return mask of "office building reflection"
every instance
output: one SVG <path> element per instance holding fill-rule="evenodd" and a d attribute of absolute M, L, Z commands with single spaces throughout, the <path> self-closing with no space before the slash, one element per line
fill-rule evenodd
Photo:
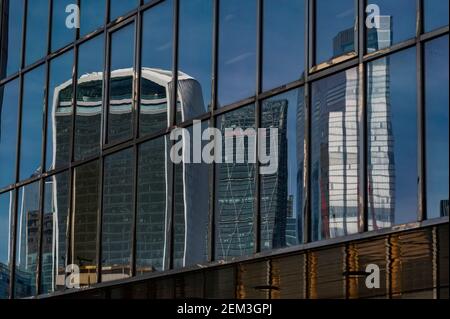
<path fill-rule="evenodd" d="M 208 167 L 204 164 L 183 164 L 177 168 L 175 187 L 180 193 L 175 208 L 175 261 L 180 267 L 204 261 L 206 249 L 198 246 L 206 247 L 208 211 L 208 187 L 207 182 L 200 184 L 196 181 L 203 175 L 207 181 Z M 78 171 L 74 178 L 74 185 L 83 187 L 75 189 L 77 210 L 74 218 L 77 222 L 72 231 L 72 262 L 80 266 L 82 285 L 88 285 L 95 282 L 95 266 L 97 255 L 95 240 L 97 232 L 97 205 L 92 196 L 93 188 L 98 182 L 99 166 L 95 165 L 88 170 Z M 101 134 L 103 73 L 97 72 L 79 76 L 77 84 L 75 142 L 75 153 L 80 154 L 91 152 L 99 142 Z M 130 276 L 130 262 L 123 263 L 124 255 L 130 255 L 128 236 L 115 236 L 114 220 L 129 219 L 128 212 L 114 208 L 132 202 L 132 188 L 117 182 L 117 186 L 109 188 L 108 200 L 104 202 L 103 210 L 112 213 L 109 219 L 113 224 L 103 221 L 104 236 L 113 235 L 113 240 L 103 244 L 103 251 L 107 251 L 108 266 L 102 269 L 102 282 Z M 141 72 L 142 91 L 141 96 L 139 124 L 141 134 L 153 131 L 163 123 L 167 126 L 171 115 L 170 98 L 173 86 L 171 71 L 143 68 Z M 67 196 L 66 179 L 53 182 L 53 198 L 46 199 L 53 203 L 52 214 L 45 215 L 44 224 L 44 234 L 53 234 L 53 239 L 45 243 L 53 248 L 44 247 L 44 252 L 48 251 L 52 255 L 49 259 L 43 256 L 43 261 L 52 264 L 43 275 L 46 284 L 50 284 L 56 289 L 65 284 L 60 257 L 55 252 L 64 250 L 66 231 L 66 218 L 60 218 L 59 214 L 66 214 L 59 208 L 67 208 Z M 68 144 L 70 131 L 68 127 L 72 120 L 71 96 L 72 92 L 72 82 L 68 81 L 55 88 L 51 110 L 53 130 L 53 167 L 57 167 L 59 161 L 67 158 L 70 148 Z M 111 94 L 109 105 L 109 121 L 118 132 L 123 132 L 119 125 L 127 125 L 134 111 L 132 96 L 132 85 L 134 70 L 130 68 L 111 71 Z M 179 71 L 178 80 L 177 115 L 183 120 L 194 116 L 203 112 L 204 105 L 201 87 L 197 80 Z M 164 207 L 166 223 L 165 227 L 150 227 L 137 226 L 152 232 L 146 236 L 153 238 L 158 237 L 164 241 L 164 257 L 166 253 L 167 216 L 170 212 L 167 196 L 160 196 L 157 203 L 154 196 L 140 196 L 141 204 L 146 208 L 138 221 L 151 224 L 156 222 L 153 216 L 144 216 L 152 213 L 151 207 L 160 206 Z M 154 247 L 147 243 L 137 242 L 137 259 L 147 260 L 146 266 L 138 268 L 138 273 L 163 269 L 165 257 L 156 260 L 148 257 L 155 254 Z M 161 148 L 156 147 L 152 149 L 145 149 L 151 158 L 152 166 L 164 167 L 166 175 L 172 165 L 168 152 L 161 153 Z M 109 179 L 118 181 L 128 178 L 130 174 L 127 170 L 112 169 L 106 173 Z M 162 176 L 150 182 L 155 189 L 167 189 L 169 185 L 167 176 Z M 168 150 L 170 141 L 164 138 L 164 150 Z M 121 157 L 110 157 L 111 160 L 121 161 Z M 131 223 L 128 228 L 126 232 L 131 233 Z M 111 167 L 121 163 L 111 163 Z M 143 186 L 139 185 L 139 193 Z M 156 228 L 159 235 L 155 234 Z"/>

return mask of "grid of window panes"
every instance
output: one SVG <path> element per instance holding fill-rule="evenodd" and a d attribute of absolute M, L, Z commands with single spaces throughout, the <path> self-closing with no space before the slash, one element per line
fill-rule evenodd
<path fill-rule="evenodd" d="M 256 253 L 368 231 L 434 218 L 448 222 L 449 189 L 448 0 L 411 0 L 245 0 L 0 0 L 0 298 L 20 298 L 74 288 L 67 275 L 78 270 L 81 286 L 211 262 L 252 256 Z M 80 10 L 80 29 L 73 28 L 77 11 L 74 3 Z M 182 154 L 183 161 L 173 161 L 173 152 Z M 220 152 L 232 146 L 232 157 Z M 258 134 L 262 128 L 268 133 L 264 138 Z"/>

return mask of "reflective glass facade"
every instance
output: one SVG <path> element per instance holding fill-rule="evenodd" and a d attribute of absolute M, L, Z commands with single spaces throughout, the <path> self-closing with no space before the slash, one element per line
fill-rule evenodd
<path fill-rule="evenodd" d="M 182 277 L 161 279 L 147 296 L 168 297 L 183 291 L 175 288 L 182 279 L 184 288 L 195 287 L 178 297 L 200 296 L 250 298 L 299 297 L 304 298 L 365 296 L 360 283 L 336 278 L 343 265 L 358 271 L 351 257 L 358 251 L 358 260 L 395 259 L 395 250 L 386 258 L 373 252 L 404 243 L 401 231 L 417 232 L 426 251 L 431 253 L 448 223 L 449 203 L 448 1 L 420 0 L 341 0 L 0 0 L 0 298 L 19 298 L 73 291 L 69 274 L 76 265 L 80 287 L 87 288 L 106 282 L 145 279 L 168 270 L 180 271 L 222 263 L 232 263 L 204 273 L 209 278 L 198 292 L 196 271 Z M 269 273 L 290 282 L 286 289 L 251 290 L 247 287 L 268 285 L 257 280 Z M 396 286 L 397 279 L 386 273 L 388 298 L 425 288 Z M 80 29 L 66 27 L 66 6 L 75 2 L 80 8 Z M 272 261 L 240 263 L 263 254 L 281 254 Z M 326 274 L 332 283 L 311 286 L 318 273 Z M 253 159 L 263 157 L 278 166 L 268 174 L 266 164 Z M 292 269 L 305 264 L 308 279 Z M 337 241 L 346 241 L 341 250 L 326 246 Z M 299 252 L 295 257 L 281 257 L 287 251 Z M 365 8 L 379 8 L 378 18 Z M 124 291 L 109 291 L 110 296 L 123 296 Z M 309 251 L 310 245 L 325 246 L 317 251 Z M 448 265 L 448 256 L 437 252 Z M 448 273 L 442 285 L 448 288 Z M 270 134 L 260 137 L 261 128 Z M 173 161 L 177 154 L 184 160 Z"/>

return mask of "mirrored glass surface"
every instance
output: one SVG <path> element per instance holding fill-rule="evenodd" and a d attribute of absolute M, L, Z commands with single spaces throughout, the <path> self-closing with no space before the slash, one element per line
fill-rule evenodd
<path fill-rule="evenodd" d="M 45 169 L 50 170 L 66 166 L 70 162 L 72 123 L 73 105 L 72 107 L 73 90 L 72 75 L 74 58 L 72 50 L 59 56 L 55 59 L 50 61 L 50 75 L 48 92 L 47 113 L 47 131 L 46 154 L 46 162 Z"/>
<path fill-rule="evenodd" d="M 173 87 L 172 78 L 172 66 L 173 46 L 172 42 L 173 26 L 173 2 L 170 0 L 162 3 L 145 11 L 143 15 L 142 26 L 142 48 L 141 52 L 142 56 L 140 109 L 139 122 L 139 135 L 145 135 L 150 134 L 165 128 L 168 126 L 168 109 L 170 92 Z"/>
<path fill-rule="evenodd" d="M 358 98 L 358 76 L 357 69 L 353 68 L 316 82 L 312 83 L 311 146 L 311 170 L 310 174 L 311 192 L 311 205 L 312 237 L 314 241 L 348 235 L 358 232 L 359 216 L 358 211 L 358 182 L 359 160 L 358 154 L 359 142 L 359 134 L 358 115 L 359 111 Z"/>
<path fill-rule="evenodd" d="M 32 296 L 36 294 L 36 280 L 37 260 L 39 252 L 38 242 L 39 240 L 40 216 L 40 188 L 39 181 L 34 183 L 27 185 L 19 189 L 17 205 L 16 245 L 15 260 L 14 298 L 23 298 Z"/>
<path fill-rule="evenodd" d="M 35 69 L 24 75 L 23 92 L 22 96 L 21 133 L 20 156 L 20 180 L 28 179 L 34 175 L 39 174 L 42 170 L 42 145 L 43 131 L 44 109 L 45 73 L 45 66 L 43 65 Z"/>
<path fill-rule="evenodd" d="M 265 134 L 260 136 L 265 144 L 260 140 L 260 152 L 265 155 L 264 173 L 260 175 L 260 180 L 261 238 L 261 250 L 265 250 L 296 245 L 303 242 L 303 233 L 304 183 L 304 172 L 305 120 L 304 95 L 303 88 L 290 91 L 263 101 L 261 116 L 261 127 L 266 129 Z"/>
<path fill-rule="evenodd" d="M 98 160 L 76 168 L 75 167 L 73 179 L 73 202 L 75 203 L 73 207 L 71 245 L 71 263 L 79 266 L 80 276 L 80 286 L 88 286 L 97 282 L 96 270 L 97 268 L 97 225 L 99 210 L 99 186 L 100 168 Z"/>
<path fill-rule="evenodd" d="M 56 175 L 45 179 L 44 184 L 44 199 L 42 229 L 41 279 L 40 283 L 41 293 L 48 293 L 65 289 L 66 285 L 65 281 L 67 228 L 68 223 L 70 194 L 69 192 L 70 182 L 70 176 L 68 171 Z"/>
<path fill-rule="evenodd" d="M 10 250 L 12 237 L 12 228 L 11 230 L 13 216 L 14 202 L 13 192 L 6 193 L 0 194 L 0 299 L 8 299 L 10 294 L 9 283 L 10 285 Z"/>
<path fill-rule="evenodd" d="M 73 11 L 66 12 L 66 8 L 71 8 L 67 6 L 73 4 L 77 4 L 72 0 L 58 0 L 52 2 L 52 15 L 51 50 L 54 51 L 66 45 L 75 40 L 76 28 L 69 28 L 67 24 L 69 15 L 73 13 Z M 73 22 L 73 21 L 69 19 L 69 22 Z"/>
<path fill-rule="evenodd" d="M 368 151 L 368 220 L 369 230 L 376 230 L 381 228 L 390 227 L 396 224 L 411 222 L 417 220 L 417 180 L 417 117 L 416 88 L 416 63 L 415 48 L 413 48 L 372 62 L 367 65 Z"/>
<path fill-rule="evenodd" d="M 209 127 L 207 122 L 196 122 L 194 126 L 184 129 L 177 130 L 174 137 L 176 137 L 175 144 L 173 149 L 179 157 L 175 160 L 174 175 L 174 198 L 175 202 L 174 211 L 174 268 L 178 268 L 203 263 L 207 260 L 208 254 L 209 200 L 209 165 L 202 160 L 202 148 L 206 145 L 206 141 L 202 141 L 202 133 Z"/>
<path fill-rule="evenodd" d="M 366 30 L 366 42 L 368 53 L 386 48 L 392 45 L 409 39 L 415 37 L 416 29 L 416 0 L 398 0 L 394 1 L 390 0 L 376 0 L 372 1 L 369 1 L 368 5 L 376 5 L 379 9 L 379 17 L 378 22 L 375 17 L 376 13 L 372 11 L 369 13 L 370 17 L 368 25 L 366 22 L 366 29 L 369 25 L 371 27 Z"/>
<path fill-rule="evenodd" d="M 14 80 L 1 87 L 0 88 L 0 165 L 1 169 L 0 174 L 0 188 L 14 183 L 16 178 L 16 165 L 17 133 L 19 102 L 19 80 Z"/>
<path fill-rule="evenodd" d="M 447 26 L 449 23 L 449 0 L 429 0 L 424 2 L 424 31 L 428 32 L 441 27 Z"/>
<path fill-rule="evenodd" d="M 106 5 L 107 0 L 80 0 L 80 36 L 82 37 L 88 33 L 97 29 L 103 25 L 105 21 Z"/>
<path fill-rule="evenodd" d="M 201 114 L 207 111 L 210 104 L 211 94 L 212 60 L 212 39 L 213 17 L 213 1 L 209 0 L 180 0 L 179 43 L 178 59 L 179 69 L 178 98 L 182 107 L 178 109 L 177 116 L 177 121 L 184 121 Z"/>
<path fill-rule="evenodd" d="M 168 157 L 168 137 L 161 137 L 140 145 L 138 159 L 137 215 L 136 244 L 136 274 L 141 274 L 165 269 L 169 265 L 165 265 L 167 234 L 168 185 L 169 177 L 167 173 Z"/>
<path fill-rule="evenodd" d="M 3 2 L 4 9 L 7 13 L 2 16 L 3 29 L 0 39 L 0 46 L 1 50 L 0 59 L 2 63 L 0 65 L 0 79 L 15 73 L 19 70 L 21 61 L 22 34 L 24 7 L 24 0 L 7 0 Z"/>
<path fill-rule="evenodd" d="M 315 21 L 316 43 L 315 63 L 318 64 L 349 53 L 355 50 L 355 0 L 342 0 L 338 1 L 332 0 L 315 0 L 316 10 Z"/>
<path fill-rule="evenodd" d="M 101 278 L 103 282 L 125 278 L 131 276 L 131 232 L 133 220 L 133 174 L 134 160 L 133 149 L 128 149 L 112 155 L 105 158 L 104 164 L 104 168 L 102 232 L 102 274 Z"/>
<path fill-rule="evenodd" d="M 75 122 L 74 153 L 75 160 L 82 160 L 96 155 L 99 153 L 101 142 L 102 115 L 103 101 L 103 74 L 104 60 L 103 56 L 104 42 L 103 36 L 101 35 L 83 44 L 79 47 L 78 58 L 78 73 Z"/>
<path fill-rule="evenodd" d="M 140 0 L 109 0 L 110 2 L 110 21 L 111 21 L 130 12 L 132 10 L 137 8 L 139 4 Z"/>
<path fill-rule="evenodd" d="M 111 46 L 109 86 L 108 124 L 108 143 L 112 143 L 127 139 L 132 136 L 133 120 L 133 90 L 134 68 L 134 22 L 111 34 Z"/>
<path fill-rule="evenodd" d="M 425 48 L 425 92 L 426 128 L 426 166 L 427 213 L 428 218 L 441 217 L 449 215 L 449 108 L 449 92 L 448 88 L 449 78 L 449 38 L 448 35 L 426 43 Z"/>
<path fill-rule="evenodd" d="M 27 19 L 26 24 L 25 65 L 29 65 L 43 57 L 47 54 L 48 25 L 49 5 L 49 0 L 33 0 L 31 1 L 27 1 Z"/>
<path fill-rule="evenodd" d="M 250 105 L 217 117 L 217 127 L 220 132 L 213 143 L 215 149 L 211 153 L 217 154 L 222 163 L 216 163 L 215 168 L 216 182 L 215 228 L 215 259 L 222 260 L 228 260 L 235 257 L 253 254 L 255 245 L 253 228 L 254 216 L 256 161 L 256 146 L 255 113 L 254 105 Z M 219 150 L 222 145 L 222 151 Z"/>
<path fill-rule="evenodd" d="M 303 0 L 264 0 L 263 50 L 263 90 L 265 91 L 302 78 L 304 74 L 304 54 L 305 48 L 304 44 L 305 14 L 305 4 Z"/>
<path fill-rule="evenodd" d="M 219 45 L 218 70 L 219 74 L 218 85 L 218 106 L 224 106 L 245 98 L 255 95 L 256 71 L 256 22 L 257 0 L 251 0 L 243 1 L 239 0 L 220 1 L 219 34 Z"/>

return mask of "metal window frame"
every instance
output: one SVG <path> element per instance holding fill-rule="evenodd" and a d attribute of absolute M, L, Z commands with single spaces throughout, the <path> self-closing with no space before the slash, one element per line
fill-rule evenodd
<path fill-rule="evenodd" d="M 210 109 L 197 117 L 175 124 L 177 95 L 179 16 L 180 0 L 173 0 L 172 68 L 175 83 L 169 105 L 171 113 L 170 126 L 146 136 L 139 136 L 140 81 L 141 49 L 144 11 L 168 0 L 154 0 L 147 3 L 141 0 L 138 7 L 111 21 L 110 17 L 111 3 L 106 0 L 104 25 L 81 37 L 80 30 L 76 31 L 74 42 L 52 52 L 51 47 L 52 0 L 49 0 L 47 55 L 30 65 L 25 65 L 27 12 L 29 0 L 25 0 L 23 9 L 21 54 L 19 71 L 0 80 L 0 87 L 17 79 L 19 83 L 19 103 L 17 133 L 18 141 L 16 152 L 15 183 L 0 189 L 0 194 L 12 192 L 14 197 L 10 259 L 10 299 L 14 294 L 14 276 L 16 247 L 17 203 L 20 188 L 35 182 L 40 182 L 40 209 L 39 250 L 42 251 L 43 221 L 43 199 L 45 178 L 69 171 L 69 216 L 70 224 L 67 231 L 66 255 L 67 263 L 71 263 L 71 250 L 74 197 L 74 169 L 99 160 L 99 208 L 97 226 L 97 286 L 101 283 L 101 260 L 103 185 L 103 162 L 105 157 L 131 147 L 134 151 L 133 184 L 133 207 L 131 273 L 133 279 L 136 274 L 136 241 L 138 149 L 141 144 L 168 134 L 177 127 L 189 127 L 195 119 L 209 120 L 210 126 L 216 127 L 217 117 L 250 104 L 255 104 L 255 117 L 256 129 L 261 125 L 261 107 L 264 100 L 294 89 L 304 87 L 305 122 L 305 161 L 304 178 L 305 182 L 303 216 L 303 244 L 293 248 L 274 249 L 267 253 L 273 254 L 296 249 L 309 244 L 313 244 L 311 236 L 310 168 L 311 162 L 311 83 L 354 67 L 358 67 L 359 103 L 360 112 L 358 116 L 359 132 L 359 174 L 358 178 L 359 236 L 367 236 L 375 232 L 368 233 L 367 164 L 368 160 L 367 139 L 367 116 L 366 67 L 369 62 L 411 48 L 416 47 L 417 94 L 418 196 L 417 223 L 432 223 L 426 217 L 426 154 L 424 82 L 425 59 L 423 50 L 425 42 L 449 34 L 449 25 L 425 33 L 423 28 L 424 12 L 423 0 L 416 0 L 416 34 L 414 38 L 395 44 L 384 50 L 371 53 L 365 53 L 366 32 L 365 25 L 365 10 L 366 0 L 355 0 L 355 55 L 340 61 L 334 61 L 326 67 L 316 67 L 314 62 L 315 54 L 315 0 L 305 0 L 305 73 L 303 78 L 266 91 L 262 91 L 263 65 L 263 14 L 264 0 L 257 0 L 257 30 L 256 35 L 257 51 L 256 86 L 255 95 L 218 109 L 218 76 L 220 0 L 213 0 L 212 48 L 211 101 Z M 108 97 L 110 56 L 110 36 L 115 30 L 135 22 L 134 58 L 135 78 L 133 82 L 133 136 L 129 139 L 112 144 L 102 144 L 98 155 L 78 161 L 74 160 L 74 144 L 76 109 L 76 98 L 79 46 L 104 33 L 104 70 L 103 89 L 102 142 L 105 142 L 107 121 L 106 102 Z M 74 55 L 72 118 L 70 163 L 50 171 L 45 170 L 38 176 L 19 181 L 21 124 L 23 96 L 23 83 L 25 74 L 45 64 L 47 88 L 51 60 L 73 49 Z M 208 262 L 215 264 L 215 204 L 216 198 L 215 163 L 210 165 L 209 190 Z M 262 254 L 260 244 L 260 178 L 258 173 L 255 178 L 254 232 L 255 248 L 253 258 Z M 169 218 L 168 272 L 173 271 L 174 202 L 174 176 L 172 168 L 168 198 L 171 198 Z M 46 107 L 43 128 L 42 163 L 45 168 L 47 119 L 49 91 L 45 90 Z M 38 294 L 40 294 L 42 259 L 38 257 L 36 280 Z M 4 0 L 0 0 L 0 9 L 4 10 Z M 306 272 L 309 264 L 305 258 Z M 448 223 L 448 218 L 439 219 Z"/>

